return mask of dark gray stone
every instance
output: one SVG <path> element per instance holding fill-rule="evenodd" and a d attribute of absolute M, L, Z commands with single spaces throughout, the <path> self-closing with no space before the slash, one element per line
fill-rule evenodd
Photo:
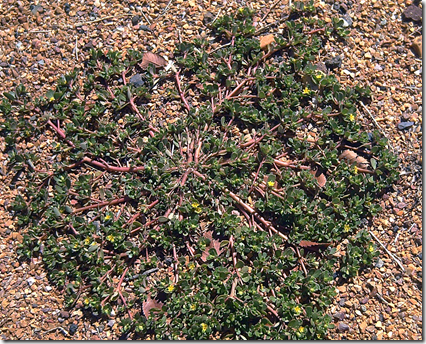
<path fill-rule="evenodd" d="M 336 68 L 340 68 L 342 63 L 342 58 L 341 56 L 338 56 L 331 58 L 325 61 L 325 63 L 326 67 L 330 70 L 332 70 Z"/>
<path fill-rule="evenodd" d="M 400 122 L 397 127 L 398 127 L 399 130 L 403 130 L 408 129 L 415 124 L 414 123 L 414 122 L 409 121 L 407 122 Z"/>
<path fill-rule="evenodd" d="M 140 16 L 139 15 L 135 15 L 137 16 L 132 17 L 132 25 L 134 25 L 134 26 L 138 24 L 140 20 Z"/>
<path fill-rule="evenodd" d="M 130 78 L 129 83 L 136 87 L 140 87 L 144 85 L 145 82 L 143 80 L 140 74 L 135 74 Z"/>
<path fill-rule="evenodd" d="M 139 27 L 139 31 L 140 30 L 152 32 L 151 28 L 149 26 L 145 25 L 140 25 Z"/>

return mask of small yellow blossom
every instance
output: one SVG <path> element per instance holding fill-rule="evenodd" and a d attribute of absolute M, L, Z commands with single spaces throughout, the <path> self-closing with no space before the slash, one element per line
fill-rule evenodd
<path fill-rule="evenodd" d="M 107 221 L 111 219 L 112 218 L 111 215 L 110 216 L 109 214 L 105 216 L 105 220 Z"/>
<path fill-rule="evenodd" d="M 54 101 L 55 99 L 52 95 L 49 99 L 49 101 Z"/>
<path fill-rule="evenodd" d="M 354 166 L 354 174 L 357 174 L 358 172 L 358 167 L 356 166 Z"/>
<path fill-rule="evenodd" d="M 371 253 L 375 252 L 374 251 L 374 247 L 371 245 L 368 246 L 368 251 Z"/>
<path fill-rule="evenodd" d="M 305 331 L 305 328 L 302 326 L 300 326 L 297 331 L 296 334 L 299 338 Z"/>
<path fill-rule="evenodd" d="M 305 87 L 304 91 L 303 89 L 303 94 L 307 95 L 310 94 L 310 91 L 308 87 Z"/>
<path fill-rule="evenodd" d="M 322 74 L 318 74 L 314 77 L 316 77 L 316 79 L 320 79 L 324 76 Z"/>
<path fill-rule="evenodd" d="M 345 224 L 344 227 L 344 232 L 349 232 L 350 228 L 350 225 L 349 224 Z"/>
<path fill-rule="evenodd" d="M 115 239 L 113 235 L 111 234 L 107 236 L 106 239 L 111 242 L 114 242 Z"/>
<path fill-rule="evenodd" d="M 352 114 L 349 115 L 349 119 L 351 122 L 355 121 L 355 116 Z"/>
<path fill-rule="evenodd" d="M 268 181 L 268 185 L 269 187 L 273 187 L 275 183 L 272 181 Z"/>
<path fill-rule="evenodd" d="M 196 305 L 194 304 L 193 303 L 190 307 L 190 308 L 193 312 L 196 308 Z"/>
<path fill-rule="evenodd" d="M 90 302 L 91 301 L 87 298 L 85 298 L 83 302 L 85 305 L 88 305 Z"/>
<path fill-rule="evenodd" d="M 76 242 L 73 247 L 74 247 L 74 249 L 78 248 L 79 245 L 78 242 Z"/>
<path fill-rule="evenodd" d="M 203 332 L 206 332 L 208 328 L 208 325 L 204 323 L 201 323 L 201 328 Z"/>
<path fill-rule="evenodd" d="M 90 237 L 88 237 L 84 240 L 84 244 L 86 245 L 89 245 L 91 241 Z"/>
<path fill-rule="evenodd" d="M 295 306 L 293 309 L 296 314 L 300 314 L 301 313 L 301 309 L 300 306 Z"/>
<path fill-rule="evenodd" d="M 202 210 L 199 203 L 195 202 L 194 202 L 190 205 L 195 209 L 193 210 L 197 213 L 201 213 L 202 211 Z"/>
<path fill-rule="evenodd" d="M 166 289 L 170 292 L 174 292 L 172 291 L 176 288 L 175 287 L 173 284 L 171 285 Z"/>
<path fill-rule="evenodd" d="M 193 270 L 195 268 L 195 264 L 193 263 L 192 263 L 188 266 L 189 270 Z"/>
<path fill-rule="evenodd" d="M 93 246 L 96 245 L 96 242 L 94 241 L 89 245 Z"/>

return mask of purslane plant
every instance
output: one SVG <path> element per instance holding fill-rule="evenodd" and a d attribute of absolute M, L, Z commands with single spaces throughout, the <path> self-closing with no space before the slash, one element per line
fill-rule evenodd
<path fill-rule="evenodd" d="M 9 166 L 24 177 L 25 189 L 11 207 L 25 233 L 19 252 L 27 258 L 42 258 L 52 282 L 67 292 L 67 306 L 84 308 L 92 316 L 119 316 L 123 332 L 146 338 L 167 339 L 323 339 L 330 325 L 331 318 L 324 314 L 334 295 L 333 276 L 337 265 L 342 269 L 336 273 L 348 279 L 371 262 L 377 251 L 364 232 L 354 236 L 363 221 L 379 213 L 377 197 L 398 178 L 396 159 L 388 150 L 386 140 L 376 131 L 367 132 L 358 122 L 357 102 L 368 100 L 369 90 L 360 86 L 344 89 L 333 74 L 321 71 L 315 61 L 322 44 L 331 36 L 347 35 L 337 20 L 328 24 L 315 18 L 315 7 L 299 5 L 292 8 L 282 32 L 263 50 L 253 23 L 254 12 L 246 8 L 239 9 L 235 15 L 218 18 L 211 26 L 211 39 L 180 44 L 175 53 L 174 66 L 165 68 L 161 61 L 152 59 L 148 67 L 143 53 L 130 51 L 125 54 L 92 50 L 85 70 L 77 70 L 59 79 L 56 89 L 33 101 L 22 86 L 5 95 L 0 107 L 4 120 L 0 128 L 8 146 Z M 154 90 L 161 90 L 163 104 L 181 104 L 181 115 L 172 124 L 154 125 L 149 106 Z M 48 130 L 58 137 L 43 153 L 19 148 L 22 142 L 45 139 Z M 339 259 L 334 247 L 345 238 L 350 238 L 350 255 Z M 141 83 L 129 82 L 134 75 L 140 77 Z"/>

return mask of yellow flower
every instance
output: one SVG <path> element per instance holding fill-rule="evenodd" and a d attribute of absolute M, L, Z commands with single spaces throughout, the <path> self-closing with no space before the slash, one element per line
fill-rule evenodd
<path fill-rule="evenodd" d="M 91 241 L 90 237 L 87 237 L 84 241 L 85 245 L 89 245 Z"/>
<path fill-rule="evenodd" d="M 344 227 L 344 232 L 349 232 L 350 228 L 349 224 L 345 224 Z"/>
<path fill-rule="evenodd" d="M 194 211 L 198 214 L 202 212 L 202 209 L 200 208 L 195 208 L 195 210 Z"/>
<path fill-rule="evenodd" d="M 114 242 L 115 239 L 113 235 L 111 234 L 107 236 L 106 239 L 111 242 Z"/>
<path fill-rule="evenodd" d="M 310 91 L 308 87 L 305 87 L 304 91 L 303 89 L 303 94 L 308 95 L 306 94 L 310 94 Z"/>
<path fill-rule="evenodd" d="M 295 306 L 293 309 L 294 311 L 297 315 L 301 313 L 301 309 L 300 306 Z"/>
<path fill-rule="evenodd" d="M 88 305 L 90 302 L 91 301 L 87 298 L 85 298 L 83 302 L 85 305 Z"/>
<path fill-rule="evenodd" d="M 189 270 L 193 270 L 195 268 L 195 264 L 193 263 L 192 263 L 188 266 Z"/>
<path fill-rule="evenodd" d="M 112 218 L 111 215 L 110 216 L 109 214 L 105 216 L 105 220 L 107 221 L 111 219 Z"/>
<path fill-rule="evenodd" d="M 355 121 L 355 116 L 352 114 L 349 115 L 349 119 L 351 122 Z"/>
<path fill-rule="evenodd" d="M 49 99 L 49 101 L 54 101 L 55 99 L 52 95 Z"/>
<path fill-rule="evenodd" d="M 194 304 L 193 303 L 190 307 L 190 308 L 193 312 L 196 308 L 196 305 Z"/>
<path fill-rule="evenodd" d="M 79 245 L 78 242 L 76 242 L 73 247 L 74 247 L 74 249 L 78 248 Z"/>
<path fill-rule="evenodd" d="M 302 326 L 300 326 L 296 333 L 296 334 L 299 338 L 305 331 L 305 328 Z"/>
<path fill-rule="evenodd" d="M 374 252 L 374 247 L 371 245 L 369 245 L 368 248 L 369 252 L 372 253 Z"/>
<path fill-rule="evenodd" d="M 195 202 L 194 202 L 190 205 L 194 208 L 198 208 L 200 206 L 199 203 Z"/>
<path fill-rule="evenodd" d="M 318 79 L 321 79 L 323 77 L 323 73 L 321 72 L 315 76 L 317 80 Z"/>
<path fill-rule="evenodd" d="M 174 292 L 172 291 L 176 288 L 175 287 L 173 284 L 171 285 L 166 289 L 170 292 Z"/>
<path fill-rule="evenodd" d="M 201 323 L 201 328 L 203 332 L 206 332 L 208 328 L 208 325 L 204 323 Z"/>
<path fill-rule="evenodd" d="M 273 187 L 275 183 L 272 181 L 268 181 L 268 185 L 269 187 Z"/>
<path fill-rule="evenodd" d="M 358 167 L 356 166 L 354 166 L 354 174 L 357 174 L 358 172 Z"/>

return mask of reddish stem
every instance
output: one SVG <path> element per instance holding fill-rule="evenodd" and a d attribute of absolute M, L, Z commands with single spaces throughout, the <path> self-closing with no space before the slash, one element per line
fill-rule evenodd
<path fill-rule="evenodd" d="M 99 203 L 83 207 L 73 210 L 72 214 L 73 214 L 95 208 L 102 207 L 109 205 L 113 205 L 117 204 L 131 200 L 128 196 L 124 196 L 124 197 L 110 201 L 101 202 Z"/>
<path fill-rule="evenodd" d="M 85 156 L 82 160 L 66 167 L 64 168 L 67 170 L 74 168 L 82 164 L 83 163 L 88 163 L 92 165 L 100 168 L 110 172 L 135 172 L 140 171 L 145 169 L 145 167 L 144 166 L 132 167 L 120 167 L 112 166 L 110 165 L 105 162 L 103 163 L 92 159 Z"/>
<path fill-rule="evenodd" d="M 65 140 L 71 147 L 75 148 L 75 146 L 72 142 L 67 139 L 66 138 L 65 132 L 61 129 L 57 127 L 52 123 L 50 119 L 47 122 L 57 133 L 61 138 Z"/>
<path fill-rule="evenodd" d="M 324 28 L 318 28 L 320 29 L 315 29 L 308 32 L 306 33 L 308 34 L 312 34 L 318 32 L 324 31 L 326 29 Z"/>
<path fill-rule="evenodd" d="M 190 107 L 182 91 L 181 86 L 180 80 L 179 77 L 179 72 L 180 71 L 176 72 L 175 77 L 178 90 L 181 98 L 185 106 L 189 113 L 190 110 Z"/>

